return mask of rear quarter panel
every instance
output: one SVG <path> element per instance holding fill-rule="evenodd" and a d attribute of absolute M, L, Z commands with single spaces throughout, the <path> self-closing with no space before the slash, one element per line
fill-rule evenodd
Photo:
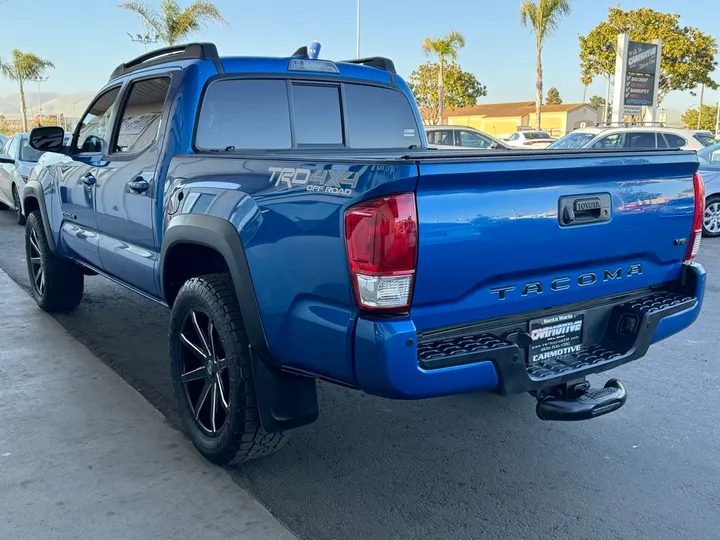
<path fill-rule="evenodd" d="M 243 243 L 264 328 L 270 348 L 281 365 L 321 376 L 347 384 L 354 384 L 352 338 L 357 312 L 350 285 L 343 229 L 345 208 L 360 200 L 392 192 L 414 191 L 417 180 L 417 166 L 412 163 L 364 163 L 342 161 L 263 159 L 203 156 L 176 156 L 170 164 L 165 193 L 163 231 L 174 216 L 186 213 L 208 214 L 230 221 L 237 229 Z M 319 191 L 321 177 L 327 185 L 333 175 L 344 180 L 350 195 L 337 195 Z M 305 172 L 293 177 L 297 170 L 307 171 L 315 180 L 307 181 Z M 290 176 L 279 176 L 284 169 Z M 176 200 L 181 192 L 182 202 Z"/>

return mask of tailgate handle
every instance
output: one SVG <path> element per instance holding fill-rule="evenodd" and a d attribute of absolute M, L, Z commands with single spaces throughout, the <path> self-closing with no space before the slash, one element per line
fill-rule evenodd
<path fill-rule="evenodd" d="M 560 225 L 565 227 L 570 226 L 583 225 L 601 222 L 609 221 L 611 217 L 610 195 L 606 193 L 600 194 L 561 197 L 559 200 L 559 208 L 558 217 Z"/>

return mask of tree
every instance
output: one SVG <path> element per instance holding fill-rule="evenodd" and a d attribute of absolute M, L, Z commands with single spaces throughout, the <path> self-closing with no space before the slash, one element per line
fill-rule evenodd
<path fill-rule="evenodd" d="M 603 76 L 609 80 L 614 74 L 616 61 L 617 35 L 628 32 L 630 40 L 649 43 L 654 39 L 662 39 L 663 43 L 659 81 L 658 103 L 671 91 L 692 91 L 701 84 L 716 90 L 718 85 L 710 76 L 719 64 L 714 57 L 718 52 L 717 42 L 715 38 L 693 27 L 681 27 L 679 23 L 680 15 L 662 13 L 646 7 L 627 12 L 619 8 L 609 8 L 608 21 L 601 23 L 586 36 L 580 36 L 580 60 L 583 80 L 591 79 L 596 76 Z"/>
<path fill-rule="evenodd" d="M 439 109 L 439 115 L 440 123 L 442 123 L 444 118 L 444 108 L 445 100 L 441 97 L 444 95 L 445 67 L 448 59 L 452 62 L 456 62 L 458 51 L 465 46 L 465 39 L 463 35 L 453 30 L 446 35 L 434 39 L 427 37 L 422 44 L 422 50 L 426 56 L 434 55 L 437 56 L 439 62 L 438 81 L 438 92 L 440 97 L 437 101 Z"/>
<path fill-rule="evenodd" d="M 700 125 L 699 129 L 711 131 L 713 133 L 715 132 L 715 128 L 717 115 L 717 105 L 714 106 L 702 105 L 702 115 L 700 119 Z M 690 108 L 685 111 L 681 117 L 687 129 L 698 129 L 698 118 L 699 108 Z"/>
<path fill-rule="evenodd" d="M 546 105 L 558 105 L 564 103 L 560 96 L 558 89 L 552 86 L 548 91 L 546 98 Z"/>
<path fill-rule="evenodd" d="M 595 95 L 590 98 L 589 103 L 590 106 L 600 111 L 604 109 L 606 102 L 605 98 L 600 96 Z"/>
<path fill-rule="evenodd" d="M 28 132 L 28 125 L 24 86 L 27 81 L 40 78 L 46 69 L 55 67 L 53 63 L 47 60 L 43 59 L 32 53 L 24 53 L 16 49 L 12 51 L 12 59 L 8 62 L 0 58 L 0 74 L 7 78 L 15 81 L 19 85 L 20 108 L 23 124 L 23 130 Z"/>
<path fill-rule="evenodd" d="M 444 68 L 444 97 L 442 107 L 439 106 L 439 81 L 440 63 L 427 62 L 421 65 L 411 73 L 408 82 L 417 102 L 425 121 L 433 126 L 442 123 L 442 118 L 438 113 L 446 108 L 452 108 L 472 106 L 476 104 L 478 98 L 487 95 L 487 88 L 479 82 L 473 74 L 463 71 L 456 63 L 451 63 Z"/>
<path fill-rule="evenodd" d="M 537 129 L 541 130 L 541 119 L 543 88 L 542 51 L 545 40 L 557 29 L 562 19 L 571 13 L 570 0 L 537 0 L 537 4 L 534 0 L 524 0 L 521 5 L 519 14 L 522 25 L 531 28 L 535 35 L 536 41 L 536 107 Z"/>
<path fill-rule="evenodd" d="M 137 14 L 144 24 L 155 32 L 160 40 L 169 45 L 173 45 L 186 38 L 190 34 L 202 30 L 211 22 L 218 22 L 225 25 L 225 20 L 219 11 L 211 2 L 203 0 L 197 0 L 185 9 L 181 9 L 176 0 L 163 0 L 158 11 L 143 2 L 123 2 L 118 6 Z"/>

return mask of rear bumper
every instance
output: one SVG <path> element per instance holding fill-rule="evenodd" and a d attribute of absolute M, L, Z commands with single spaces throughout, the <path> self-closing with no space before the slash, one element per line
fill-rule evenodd
<path fill-rule="evenodd" d="M 480 391 L 489 391 L 510 394 L 527 392 L 581 378 L 587 375 L 609 370 L 644 356 L 650 345 L 675 334 L 692 324 L 698 317 L 702 304 L 705 286 L 705 271 L 698 263 L 684 265 L 682 280 L 659 289 L 613 299 L 598 299 L 597 304 L 584 307 L 589 325 L 585 350 L 578 355 L 552 359 L 526 367 L 526 350 L 504 337 L 515 329 L 528 330 L 529 321 L 537 315 L 440 330 L 419 335 L 411 319 L 386 321 L 360 318 L 356 327 L 354 348 L 355 368 L 358 385 L 367 393 L 395 399 L 417 399 Z M 634 331 L 619 333 L 620 320 L 628 317 L 635 318 L 638 323 Z M 565 305 L 547 314 L 578 310 Z"/>

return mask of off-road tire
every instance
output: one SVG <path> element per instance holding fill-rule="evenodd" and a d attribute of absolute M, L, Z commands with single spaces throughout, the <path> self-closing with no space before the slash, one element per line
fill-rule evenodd
<path fill-rule="evenodd" d="M 20 226 L 24 226 L 26 223 L 26 219 L 23 213 L 22 208 L 17 191 L 17 189 L 15 185 L 12 186 L 13 199 L 15 210 L 16 221 Z"/>
<path fill-rule="evenodd" d="M 211 274 L 190 279 L 181 288 L 173 305 L 170 318 L 169 341 L 172 380 L 177 407 L 183 429 L 198 451 L 210 461 L 220 465 L 231 465 L 272 454 L 283 446 L 289 437 L 288 432 L 266 433 L 260 423 L 249 344 L 231 277 L 226 274 Z M 183 328 L 194 311 L 208 318 L 214 327 L 226 361 L 229 392 L 228 406 L 223 425 L 214 434 L 210 434 L 196 422 L 193 409 L 199 402 L 191 404 L 190 392 L 181 378 L 185 370 L 186 346 L 181 339 Z"/>
<path fill-rule="evenodd" d="M 49 247 L 45 233 L 40 212 L 35 210 L 27 217 L 26 236 L 26 256 L 28 271 L 33 297 L 40 308 L 48 312 L 65 312 L 73 310 L 81 302 L 84 290 L 84 275 L 82 269 L 71 261 L 63 259 L 52 253 Z M 36 280 L 37 263 L 42 266 L 43 275 L 42 288 Z"/>

